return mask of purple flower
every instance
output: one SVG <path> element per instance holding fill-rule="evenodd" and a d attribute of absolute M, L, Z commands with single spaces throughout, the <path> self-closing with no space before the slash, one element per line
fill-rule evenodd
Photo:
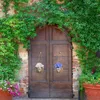
<path fill-rule="evenodd" d="M 61 68 L 63 66 L 62 63 L 58 62 L 54 65 L 56 69 L 57 68 Z"/>
<path fill-rule="evenodd" d="M 15 83 L 14 88 L 19 89 L 19 87 L 17 83 L 16 85 Z"/>
<path fill-rule="evenodd" d="M 11 82 L 7 81 L 7 84 L 10 85 L 10 83 Z"/>
<path fill-rule="evenodd" d="M 8 86 L 7 90 L 8 90 L 11 95 L 16 96 L 20 96 L 20 92 L 19 85 L 17 84 L 10 84 L 10 82 L 7 82 Z"/>

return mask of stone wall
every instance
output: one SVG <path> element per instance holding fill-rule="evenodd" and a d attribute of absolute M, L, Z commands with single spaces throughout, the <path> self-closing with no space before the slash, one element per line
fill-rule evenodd
<path fill-rule="evenodd" d="M 22 47 L 24 46 L 22 45 L 20 45 L 19 52 L 19 54 L 22 59 L 22 66 L 20 72 L 20 76 L 19 74 L 20 78 L 20 83 L 21 87 L 24 89 L 24 93 L 25 95 L 28 91 L 28 51 Z M 79 89 L 78 80 L 79 76 L 81 72 L 80 70 L 79 63 L 78 59 L 76 55 L 75 50 L 77 48 L 75 44 L 73 42 L 73 49 L 74 47 L 73 52 L 73 62 L 72 60 L 73 66 L 72 65 L 73 69 L 73 91 L 76 98 L 78 95 L 78 87 Z"/>
<path fill-rule="evenodd" d="M 4 12 L 3 14 L 2 10 L 3 9 L 2 2 L 3 4 L 2 0 L 0 0 L 0 18 L 4 16 Z"/>
<path fill-rule="evenodd" d="M 79 61 L 75 51 L 77 48 L 77 47 L 73 42 L 73 63 L 72 61 L 73 65 L 72 68 L 73 66 L 73 91 L 76 98 L 78 95 L 79 85 L 79 81 L 78 80 L 81 73 L 81 70 L 79 65 Z"/>
<path fill-rule="evenodd" d="M 19 73 L 19 77 L 21 89 L 22 87 L 24 91 L 23 95 L 26 95 L 28 91 L 28 51 L 22 47 L 24 46 L 22 45 L 20 45 L 19 48 L 19 55 L 22 60 L 22 65 L 21 69 Z"/>

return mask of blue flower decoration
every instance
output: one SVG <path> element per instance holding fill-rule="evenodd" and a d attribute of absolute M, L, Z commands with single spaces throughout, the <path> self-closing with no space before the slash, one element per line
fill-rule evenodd
<path fill-rule="evenodd" d="M 58 62 L 54 65 L 56 69 L 57 68 L 62 68 L 63 64 L 62 66 L 62 63 Z"/>

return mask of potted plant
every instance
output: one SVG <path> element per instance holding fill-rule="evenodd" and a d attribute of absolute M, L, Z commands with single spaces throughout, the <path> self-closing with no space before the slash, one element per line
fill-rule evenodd
<path fill-rule="evenodd" d="M 3 100 L 12 100 L 13 98 L 13 96 L 20 96 L 20 91 L 18 83 L 12 81 L 8 81 L 0 80 L 0 99 Z"/>
<path fill-rule="evenodd" d="M 20 89 L 18 83 L 17 75 L 15 74 L 18 74 L 19 67 L 18 69 L 17 67 L 13 65 L 12 67 L 11 65 L 5 66 L 5 65 L 1 63 L 0 70 L 0 100 L 12 100 L 13 98 L 13 96 L 20 96 Z"/>
<path fill-rule="evenodd" d="M 19 56 L 17 55 L 18 53 L 15 48 L 15 45 L 17 48 L 17 44 L 13 43 L 15 42 L 11 43 L 10 41 L 14 41 L 12 40 L 4 37 L 3 33 L 1 34 L 2 38 L 0 38 L 0 100 L 12 100 L 13 95 L 14 96 L 18 96 L 20 95 L 19 91 L 20 93 L 19 89 L 18 82 L 19 81 L 17 76 L 20 69 L 21 64 L 21 60 Z M 9 42 L 7 42 L 8 39 Z"/>
<path fill-rule="evenodd" d="M 80 77 L 80 81 L 81 89 L 85 89 L 85 93 L 87 98 L 87 100 L 100 100 L 100 68 L 98 67 L 93 67 L 92 70 L 88 68 L 84 68 Z"/>

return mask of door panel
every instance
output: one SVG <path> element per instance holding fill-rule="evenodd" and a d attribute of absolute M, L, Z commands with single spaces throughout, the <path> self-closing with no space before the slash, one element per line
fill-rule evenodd
<path fill-rule="evenodd" d="M 43 98 L 48 97 L 49 97 L 49 88 L 47 83 L 45 82 L 40 82 L 42 81 L 38 82 L 34 82 L 30 84 L 30 88 L 29 95 L 30 98 L 40 98 L 45 97 Z"/>
<path fill-rule="evenodd" d="M 67 35 L 63 33 L 59 28 L 55 27 L 54 26 L 51 34 L 51 39 L 54 40 L 67 40 L 66 36 Z"/>
<path fill-rule="evenodd" d="M 46 27 L 42 27 L 44 28 L 40 28 L 36 30 L 37 35 L 38 36 L 34 38 L 34 42 L 35 41 L 47 40 Z"/>
<path fill-rule="evenodd" d="M 54 74 L 53 79 L 53 81 L 68 81 L 68 70 L 62 70 L 59 74 L 56 70 L 56 68 L 53 73 Z"/>
<path fill-rule="evenodd" d="M 53 46 L 53 56 L 61 56 L 59 57 L 64 56 L 62 57 L 66 56 L 64 57 L 68 56 L 68 52 L 69 54 L 68 49 L 68 48 L 67 44 L 63 45 L 64 44 L 60 45 L 62 44 L 58 45 L 60 44 L 56 44 L 54 45 Z"/>
<path fill-rule="evenodd" d="M 48 63 L 50 62 L 48 62 L 49 46 L 47 39 L 48 39 L 48 35 L 45 33 L 46 31 L 45 29 L 47 28 L 42 28 L 44 29 L 39 29 L 37 32 L 37 34 L 40 36 L 35 37 L 37 38 L 31 40 L 31 47 L 29 53 L 30 53 L 30 57 L 29 61 L 31 64 L 30 63 L 29 74 L 29 97 L 38 97 L 36 98 L 41 97 L 49 97 L 49 72 L 47 71 L 49 71 L 48 67 L 49 69 Z M 37 73 L 36 67 L 35 67 L 37 63 L 42 63 L 44 65 L 44 69 L 43 71 L 39 73 L 38 71 Z"/>
<path fill-rule="evenodd" d="M 60 57 L 56 56 L 54 57 L 53 58 L 53 65 L 58 62 L 58 60 L 63 63 L 63 68 L 64 70 L 68 70 L 69 66 L 68 68 L 69 64 L 69 60 L 68 62 L 69 58 L 70 57 Z"/>
<path fill-rule="evenodd" d="M 35 65 L 40 62 L 45 66 L 48 66 L 47 65 L 47 60 L 46 62 L 47 56 L 46 57 L 47 53 L 45 52 L 47 52 L 47 48 L 46 45 L 39 44 L 41 45 L 33 45 L 32 48 L 32 76 L 30 77 L 34 80 L 33 81 L 39 80 L 37 81 L 46 81 L 46 75 L 47 77 L 46 73 L 46 69 L 48 68 L 44 67 L 44 68 L 43 72 L 39 73 L 36 71 Z M 41 54 L 40 55 L 40 53 L 41 53 Z"/>
<path fill-rule="evenodd" d="M 38 45 L 40 44 L 36 45 L 34 45 L 36 44 L 32 45 L 32 59 L 34 57 L 38 57 L 38 59 L 41 51 L 41 57 L 46 57 L 46 52 L 47 48 L 45 44 L 42 44 Z"/>
<path fill-rule="evenodd" d="M 68 97 L 68 98 L 71 98 L 72 97 L 72 81 L 71 80 L 72 73 L 71 73 L 71 64 L 68 64 L 71 63 L 71 61 L 68 61 L 72 59 L 69 59 L 69 56 L 71 58 L 71 52 L 69 52 L 69 48 L 70 48 L 67 39 L 65 39 L 67 37 L 65 35 L 63 32 L 61 33 L 61 31 L 60 30 L 55 29 L 55 27 L 51 28 L 52 30 L 51 36 L 50 36 L 51 38 L 50 38 L 50 97 L 61 97 L 62 98 L 62 97 Z M 55 66 L 54 66 L 57 62 L 60 62 L 64 66 L 62 67 L 63 69 L 61 70 L 61 72 L 60 72 L 58 74 L 57 69 L 55 68 Z M 62 35 L 62 38 L 61 37 L 59 38 L 60 35 L 59 36 L 58 35 L 56 35 L 58 33 L 58 34 L 64 34 L 64 35 Z M 57 36 L 58 38 L 55 39 L 55 36 Z M 57 30 L 57 33 L 55 33 L 55 30 Z M 55 35 L 53 35 L 55 33 Z M 56 60 L 55 60 L 56 57 Z M 59 31 L 60 31 L 60 32 Z M 52 33 L 53 33 L 53 34 Z M 66 59 L 65 59 L 66 58 Z M 70 71 L 70 72 L 69 72 Z"/>
<path fill-rule="evenodd" d="M 56 97 L 65 98 L 63 97 L 71 98 L 72 96 L 72 79 L 71 58 L 71 52 L 70 45 L 68 41 L 64 32 L 60 31 L 57 27 L 53 26 L 47 26 L 42 28 L 41 28 L 37 30 L 37 34 L 38 34 L 36 38 L 31 40 L 31 48 L 29 52 L 29 61 L 30 65 L 29 70 L 29 97 Z M 42 63 L 44 66 L 44 70 L 40 73 L 37 72 L 35 66 L 38 62 Z M 61 72 L 58 73 L 56 67 L 55 69 L 55 64 L 58 62 L 62 63 L 63 67 L 61 71 Z M 40 58 L 40 54 L 41 52 L 41 56 Z"/>

